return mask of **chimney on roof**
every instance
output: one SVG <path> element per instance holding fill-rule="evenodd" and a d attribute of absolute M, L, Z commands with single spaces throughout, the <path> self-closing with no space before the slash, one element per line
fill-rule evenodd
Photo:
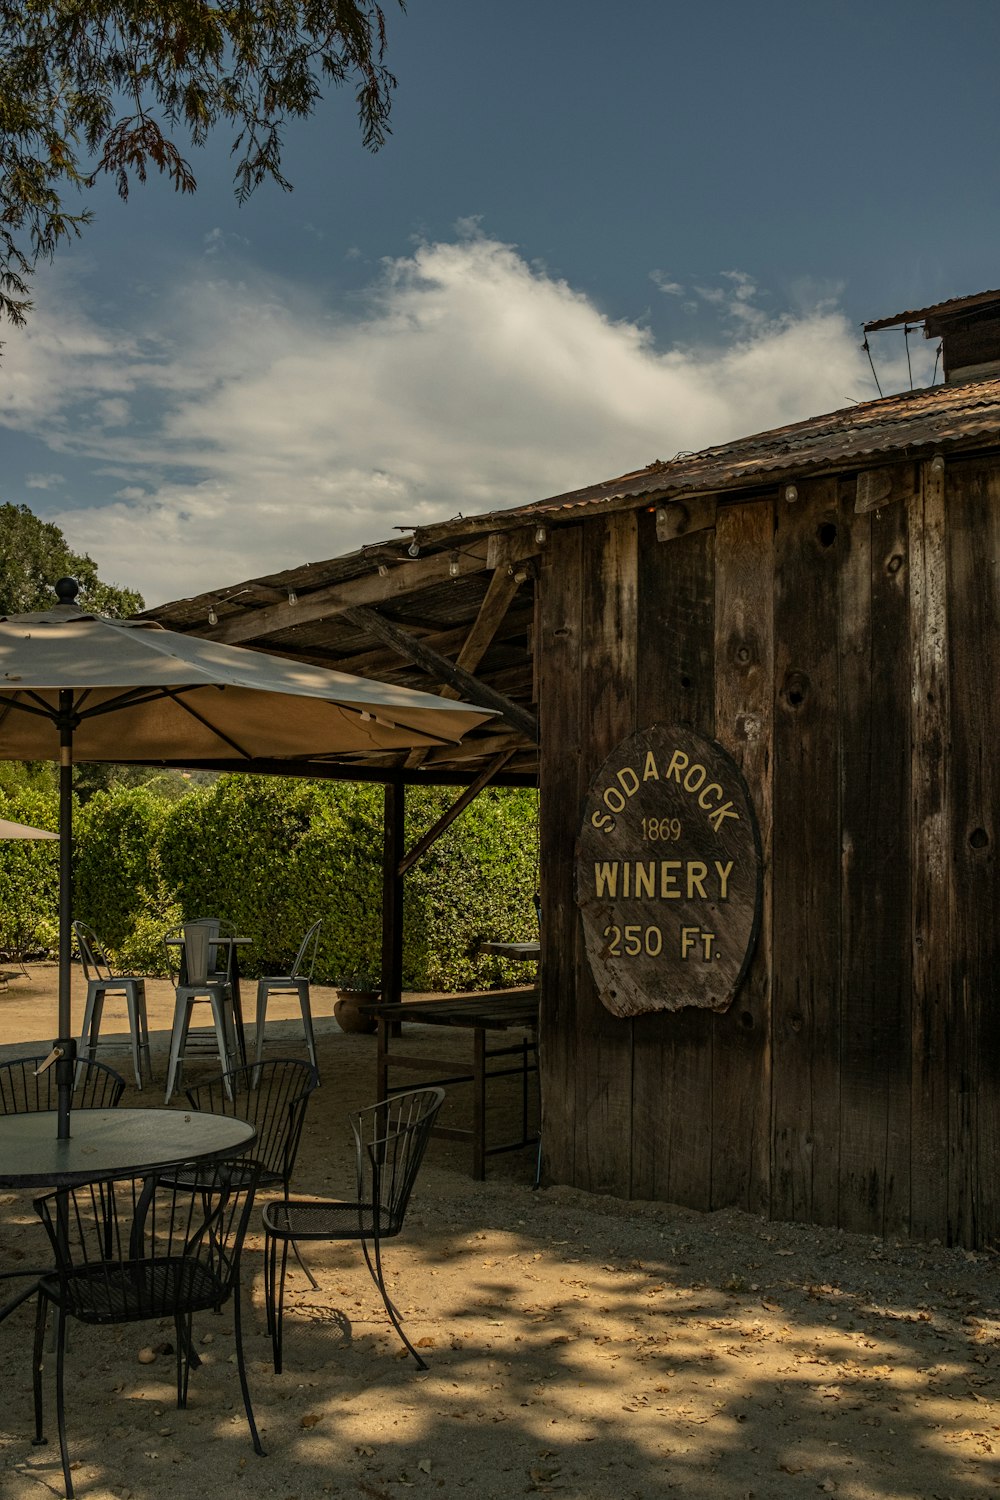
<path fill-rule="evenodd" d="M 941 338 L 944 381 L 949 384 L 1000 377 L 1000 289 L 962 298 L 957 298 L 922 309 L 909 311 L 887 318 L 865 323 L 865 333 L 903 325 L 923 325 L 925 338 Z"/>

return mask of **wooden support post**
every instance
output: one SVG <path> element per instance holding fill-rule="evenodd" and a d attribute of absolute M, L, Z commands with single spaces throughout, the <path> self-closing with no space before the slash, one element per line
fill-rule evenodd
<path fill-rule="evenodd" d="M 383 899 L 382 914 L 382 1003 L 400 1003 L 402 992 L 403 902 L 403 879 L 399 869 L 403 850 L 405 803 L 405 786 L 401 780 L 386 782 L 384 793 Z"/>

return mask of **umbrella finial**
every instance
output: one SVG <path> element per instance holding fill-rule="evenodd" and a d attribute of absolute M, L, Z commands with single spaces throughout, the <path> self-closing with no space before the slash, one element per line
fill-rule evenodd
<path fill-rule="evenodd" d="M 54 586 L 59 604 L 74 605 L 79 591 L 79 585 L 77 579 L 70 577 L 61 577 Z"/>

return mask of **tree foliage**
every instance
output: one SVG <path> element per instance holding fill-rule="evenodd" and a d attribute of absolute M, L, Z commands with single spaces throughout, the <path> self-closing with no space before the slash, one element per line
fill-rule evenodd
<path fill-rule="evenodd" d="M 89 210 L 70 211 L 69 190 L 90 188 L 103 173 L 111 176 L 122 199 L 155 168 L 181 192 L 193 192 L 197 182 L 180 145 L 202 146 L 216 126 L 232 127 L 236 195 L 242 201 L 267 178 L 289 189 L 281 170 L 282 132 L 287 120 L 311 115 L 326 84 L 353 84 L 364 144 L 375 151 L 386 139 L 394 78 L 383 63 L 386 37 L 384 6 L 373 0 L 132 0 L 127 5 L 95 0 L 0 0 L 0 284 L 0 314 L 19 325 L 30 307 L 27 282 L 39 257 L 50 258 L 61 241 L 79 233 L 92 216 Z"/>
<path fill-rule="evenodd" d="M 52 608 L 57 602 L 53 585 L 61 576 L 74 576 L 80 584 L 79 604 L 84 608 L 115 617 L 130 616 L 143 608 L 143 598 L 137 592 L 104 583 L 98 578 L 96 563 L 87 555 L 72 552 L 60 528 L 35 516 L 26 505 L 0 504 L 0 614 L 13 614 Z"/>

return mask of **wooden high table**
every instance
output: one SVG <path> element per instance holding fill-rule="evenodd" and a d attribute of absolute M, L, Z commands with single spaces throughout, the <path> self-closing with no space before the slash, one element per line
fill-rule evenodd
<path fill-rule="evenodd" d="M 472 1129 L 434 1124 L 433 1133 L 444 1138 L 471 1141 L 473 1178 L 483 1180 L 487 1156 L 517 1150 L 532 1144 L 538 1137 L 528 1131 L 530 1075 L 538 1072 L 537 1055 L 538 987 L 530 987 L 453 996 L 441 999 L 382 1004 L 375 1002 L 360 1009 L 378 1019 L 377 1094 L 379 1102 L 416 1084 L 389 1085 L 390 1068 L 402 1068 L 414 1073 L 440 1075 L 422 1078 L 424 1085 L 473 1084 Z M 409 1055 L 391 1046 L 394 1024 L 403 1021 L 471 1030 L 473 1034 L 471 1071 L 439 1073 L 456 1068 L 456 1058 Z M 511 1076 L 521 1077 L 521 1139 L 488 1146 L 486 1138 L 486 1108 L 487 1086 L 491 1080 Z M 526 1034 L 517 1041 L 489 1046 L 488 1033 L 523 1030 Z M 505 1060 L 516 1058 L 517 1063 L 507 1066 Z M 490 1065 L 498 1060 L 506 1065 L 498 1067 Z"/>

